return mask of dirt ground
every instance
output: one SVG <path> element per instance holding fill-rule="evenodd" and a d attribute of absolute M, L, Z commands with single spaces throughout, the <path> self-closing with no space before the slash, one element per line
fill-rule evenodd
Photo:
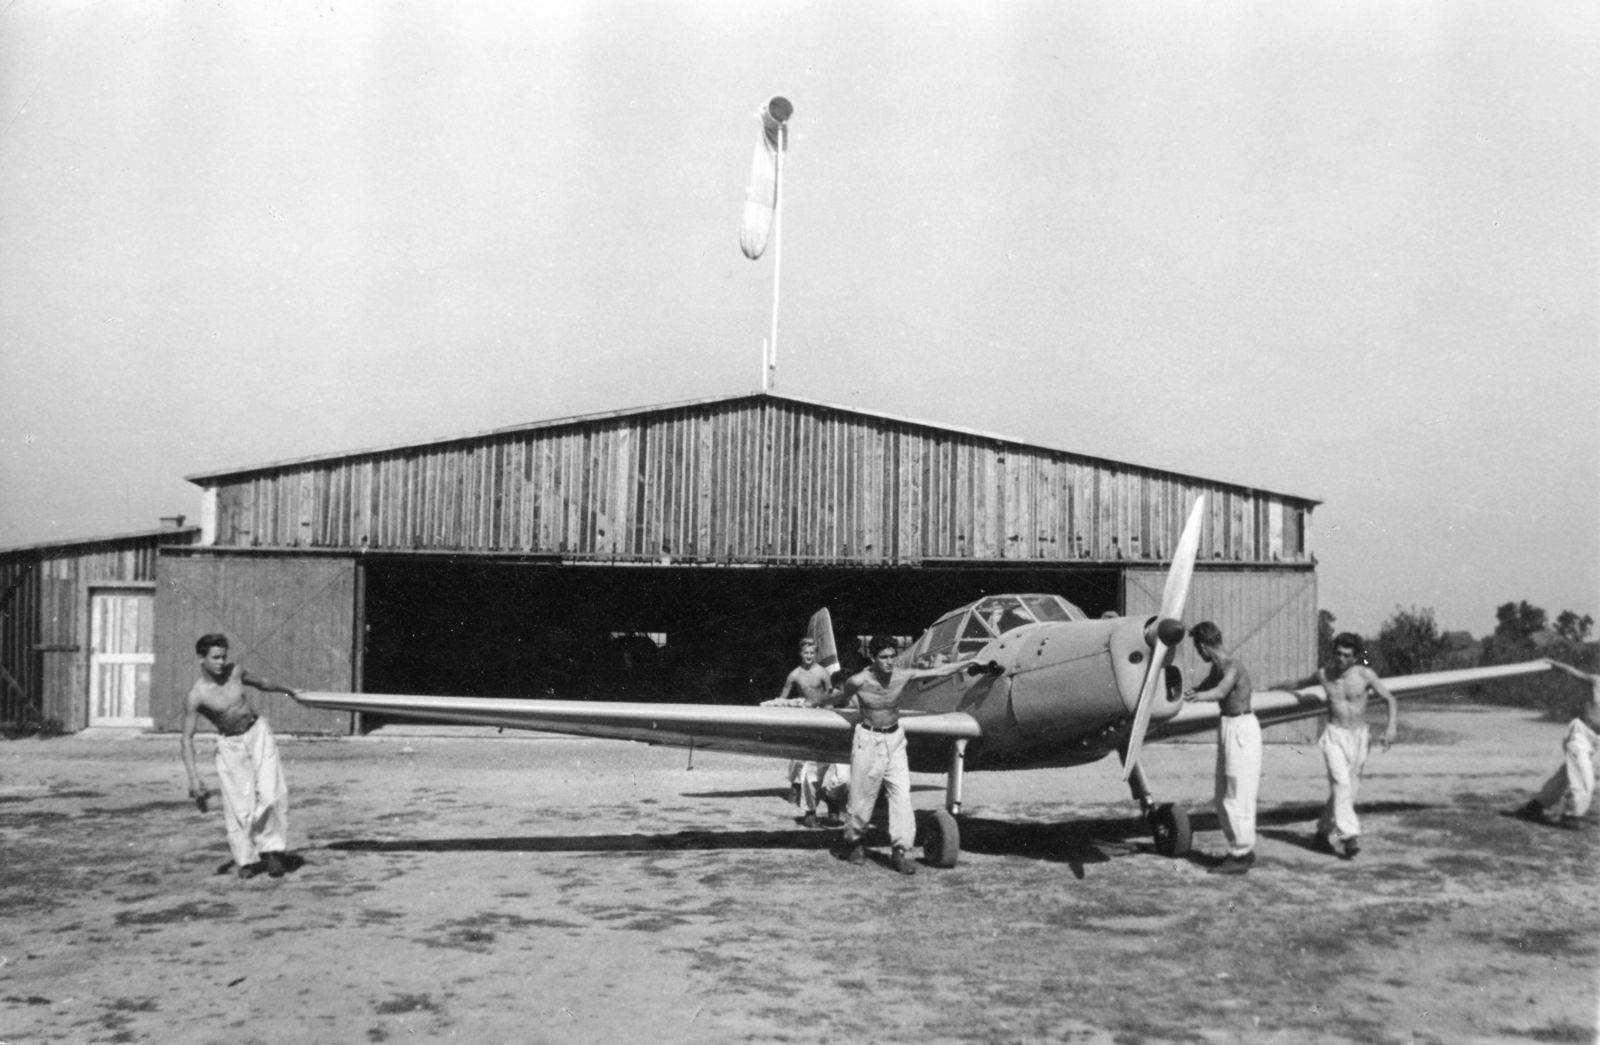
<path fill-rule="evenodd" d="M 1205 855 L 1222 845 L 1208 802 L 1214 750 L 1208 743 L 1155 746 L 1146 759 L 1159 795 L 1195 810 L 1197 856 L 1161 859 L 1133 819 L 1113 760 L 1089 768 L 969 775 L 961 865 L 901 878 L 879 860 L 859 869 L 829 855 L 833 832 L 807 831 L 796 823 L 776 761 L 669 750 L 628 744 L 414 728 L 361 739 L 281 739 L 291 791 L 291 848 L 304 862 L 282 880 L 215 875 L 227 855 L 219 814 L 201 815 L 185 797 L 176 737 L 0 741 L 0 1043 L 690 1042 L 1486 1042 L 1594 1041 L 1600 985 L 1596 826 L 1566 832 L 1506 816 L 1558 763 L 1560 726 L 1505 709 L 1407 707 L 1401 745 L 1372 759 L 1361 795 L 1365 851 L 1350 863 L 1312 851 L 1309 840 L 1326 786 L 1316 749 L 1272 745 L 1265 751 L 1258 867 L 1243 879 L 1207 875 Z M 941 778 L 918 776 L 918 808 L 942 803 Z"/>

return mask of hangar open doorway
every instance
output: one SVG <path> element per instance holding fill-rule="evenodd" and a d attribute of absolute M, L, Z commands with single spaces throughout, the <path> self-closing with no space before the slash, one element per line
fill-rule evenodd
<path fill-rule="evenodd" d="M 883 633 L 914 637 L 947 610 L 996 592 L 1048 592 L 1062 595 L 1092 616 L 1120 608 L 1121 572 L 1115 567 L 988 567 L 886 568 L 555 565 L 551 563 L 373 560 L 364 562 L 362 688 L 368 692 L 450 695 L 752 703 L 774 695 L 795 659 L 796 643 L 815 609 L 829 607 L 846 665 L 860 666 L 851 649 L 853 636 Z"/>

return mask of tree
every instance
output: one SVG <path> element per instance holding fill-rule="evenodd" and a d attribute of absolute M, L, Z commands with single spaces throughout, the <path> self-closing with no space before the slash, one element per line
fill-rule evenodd
<path fill-rule="evenodd" d="M 1532 637 L 1546 628 L 1548 619 L 1545 611 L 1524 601 L 1518 602 L 1507 602 L 1496 609 L 1497 626 L 1493 635 L 1485 639 L 1485 651 L 1483 663 L 1487 665 L 1518 663 L 1534 659 L 1542 655 Z"/>
<path fill-rule="evenodd" d="M 1564 609 L 1557 617 L 1555 629 L 1561 639 L 1574 643 L 1582 643 L 1588 641 L 1594 621 L 1588 614 L 1580 618 L 1572 611 Z"/>
<path fill-rule="evenodd" d="M 1401 675 L 1432 671 L 1436 660 L 1445 648 L 1445 641 L 1439 630 L 1431 607 L 1418 610 L 1414 605 L 1409 610 L 1396 606 L 1395 611 L 1381 627 L 1374 645 L 1380 673 L 1387 675 Z"/>
<path fill-rule="evenodd" d="M 1524 600 L 1518 603 L 1506 603 L 1497 608 L 1496 615 L 1498 623 L 1495 632 L 1495 638 L 1515 643 L 1529 642 L 1534 634 L 1547 626 L 1547 616 L 1545 610 L 1533 606 Z"/>
<path fill-rule="evenodd" d="M 1495 613 L 1498 623 L 1494 634 L 1484 640 L 1485 650 L 1483 660 L 1485 665 L 1518 663 L 1545 657 L 1561 661 L 1592 673 L 1600 663 L 1600 645 L 1588 639 L 1594 623 L 1591 617 L 1564 610 L 1557 616 L 1553 633 L 1544 635 L 1536 643 L 1535 636 L 1549 628 L 1547 612 L 1524 601 L 1502 604 Z M 1552 672 L 1477 688 L 1479 698 L 1493 703 L 1543 709 L 1547 717 L 1556 721 L 1566 721 L 1572 717 L 1575 703 L 1586 696 L 1586 691 L 1572 685 L 1567 676 Z"/>

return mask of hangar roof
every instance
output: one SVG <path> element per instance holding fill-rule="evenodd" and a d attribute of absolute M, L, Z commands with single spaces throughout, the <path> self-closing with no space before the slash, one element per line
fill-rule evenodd
<path fill-rule="evenodd" d="M 1087 460 L 1176 473 L 1176 470 L 1134 461 L 1118 460 L 1060 447 L 1053 447 L 1002 434 L 829 403 L 792 395 L 769 392 L 753 392 L 711 397 L 544 420 L 427 440 L 346 451 L 332 452 L 187 475 L 184 479 L 202 487 L 212 485 L 212 481 L 316 463 L 394 453 L 426 447 L 434 447 L 523 432 L 571 426 L 741 401 L 767 398 L 815 408 L 982 439 L 988 441 L 1052 453 L 1068 454 Z M 1269 489 L 1256 484 L 1218 476 L 1194 476 L 1211 482 L 1269 493 L 1313 505 L 1323 503 L 1320 499 L 1289 491 Z"/>
<path fill-rule="evenodd" d="M 89 546 L 144 540 L 180 537 L 192 540 L 202 532 L 199 526 L 168 527 L 108 535 L 101 535 L 0 548 L 0 558 L 10 558 L 40 553 L 61 552 L 70 554 L 74 549 L 82 549 Z"/>

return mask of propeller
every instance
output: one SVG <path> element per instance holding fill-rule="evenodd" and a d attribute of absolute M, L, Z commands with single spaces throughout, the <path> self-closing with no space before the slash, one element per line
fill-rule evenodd
<path fill-rule="evenodd" d="M 1194 503 L 1174 554 L 1172 564 L 1167 577 L 1155 632 L 1150 663 L 1138 700 L 1124 763 L 1123 781 L 1127 782 L 1136 767 L 1157 690 L 1161 683 L 1168 652 L 1183 640 L 1184 631 L 1181 621 L 1191 582 L 1203 523 L 1205 498 L 1202 494 Z"/>
<path fill-rule="evenodd" d="M 822 608 L 813 615 L 808 626 L 808 635 L 816 645 L 817 662 L 833 676 L 843 672 L 843 667 L 839 660 L 831 623 L 831 615 L 827 608 Z"/>

